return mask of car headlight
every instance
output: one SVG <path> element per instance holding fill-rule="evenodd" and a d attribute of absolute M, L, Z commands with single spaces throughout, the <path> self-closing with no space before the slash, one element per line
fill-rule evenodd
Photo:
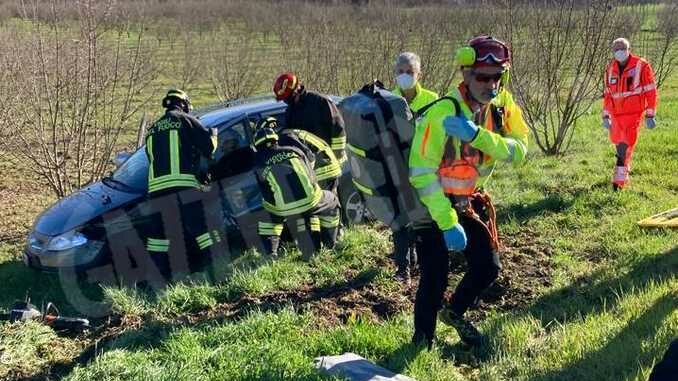
<path fill-rule="evenodd" d="M 28 237 L 28 246 L 34 251 L 42 251 L 42 246 L 39 240 L 31 233 Z"/>
<path fill-rule="evenodd" d="M 82 234 L 76 231 L 71 231 L 55 237 L 50 240 L 46 247 L 46 251 L 61 251 L 71 249 L 75 247 L 82 246 L 88 242 L 87 238 Z"/>

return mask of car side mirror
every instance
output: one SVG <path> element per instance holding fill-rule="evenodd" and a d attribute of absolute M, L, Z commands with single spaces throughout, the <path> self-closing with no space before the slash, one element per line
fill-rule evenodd
<path fill-rule="evenodd" d="M 112 161 L 116 168 L 116 169 L 120 167 L 124 162 L 132 156 L 132 153 L 131 153 L 127 151 L 121 151 L 117 153 L 116 154 Z"/>

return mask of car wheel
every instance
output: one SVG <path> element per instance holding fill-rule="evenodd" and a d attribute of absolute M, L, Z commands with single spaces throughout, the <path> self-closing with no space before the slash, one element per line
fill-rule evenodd
<path fill-rule="evenodd" d="M 343 192 L 341 197 L 342 205 L 342 219 L 345 225 L 349 226 L 366 222 L 372 217 L 364 202 L 362 195 L 354 188 L 351 187 Z"/>

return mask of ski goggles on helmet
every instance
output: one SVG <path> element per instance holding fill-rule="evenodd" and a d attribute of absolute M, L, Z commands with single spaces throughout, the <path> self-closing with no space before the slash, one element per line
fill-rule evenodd
<path fill-rule="evenodd" d="M 502 42 L 492 37 L 486 36 L 481 36 L 470 41 L 469 44 L 475 51 L 475 65 L 497 65 L 505 66 L 510 60 L 510 53 L 508 47 Z"/>

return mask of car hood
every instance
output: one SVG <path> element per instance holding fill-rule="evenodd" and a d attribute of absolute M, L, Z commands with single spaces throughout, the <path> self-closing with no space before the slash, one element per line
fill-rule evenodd
<path fill-rule="evenodd" d="M 142 197 L 143 194 L 136 192 L 125 192 L 114 188 L 99 181 L 81 189 L 58 201 L 42 213 L 36 220 L 34 226 L 34 231 L 44 236 L 55 236 L 69 231 L 84 224 L 105 213 Z"/>

